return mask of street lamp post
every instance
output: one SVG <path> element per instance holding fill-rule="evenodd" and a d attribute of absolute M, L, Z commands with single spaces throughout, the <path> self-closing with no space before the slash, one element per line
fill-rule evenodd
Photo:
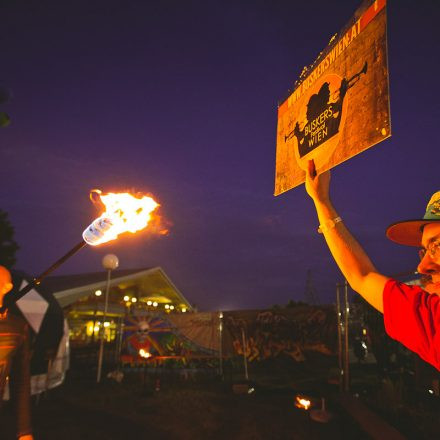
<path fill-rule="evenodd" d="M 104 308 L 103 317 L 103 321 L 102 325 L 100 329 L 100 345 L 98 359 L 97 379 L 97 383 L 99 383 L 101 379 L 101 375 L 103 358 L 104 341 L 105 333 L 105 322 L 107 314 L 108 306 L 108 300 L 110 285 L 111 271 L 115 269 L 119 266 L 119 261 L 117 256 L 113 254 L 108 254 L 103 257 L 102 263 L 103 267 L 107 270 L 107 280 L 106 287 Z"/>

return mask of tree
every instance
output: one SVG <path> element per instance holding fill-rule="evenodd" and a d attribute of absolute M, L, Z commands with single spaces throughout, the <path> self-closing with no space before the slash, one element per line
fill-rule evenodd
<path fill-rule="evenodd" d="M 3 87 L 0 87 L 0 104 L 4 103 L 9 101 L 11 97 L 11 92 Z M 0 127 L 5 127 L 9 125 L 11 121 L 9 116 L 6 112 L 2 111 L 0 111 Z"/>
<path fill-rule="evenodd" d="M 16 262 L 16 258 L 15 255 L 19 248 L 19 247 L 14 238 L 14 229 L 9 220 L 7 212 L 0 210 L 0 264 L 8 268 L 12 268 Z"/>

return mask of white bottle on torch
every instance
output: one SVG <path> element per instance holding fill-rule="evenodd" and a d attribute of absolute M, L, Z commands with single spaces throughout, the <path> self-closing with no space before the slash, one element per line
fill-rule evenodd
<path fill-rule="evenodd" d="M 101 243 L 103 238 L 106 233 L 113 225 L 113 223 L 110 218 L 106 217 L 99 217 L 92 222 L 83 232 L 82 236 L 85 242 L 90 245 L 97 245 Z"/>

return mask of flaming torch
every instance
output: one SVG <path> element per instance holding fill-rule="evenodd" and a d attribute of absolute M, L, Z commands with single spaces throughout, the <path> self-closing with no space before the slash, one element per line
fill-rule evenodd
<path fill-rule="evenodd" d="M 150 358 L 152 356 L 151 353 L 148 352 L 141 348 L 138 353 L 141 358 L 146 359 Z"/>
<path fill-rule="evenodd" d="M 138 195 L 134 195 L 127 193 L 110 193 L 104 194 L 99 190 L 94 190 L 90 193 L 90 197 L 93 202 L 103 207 L 104 212 L 85 229 L 82 235 L 83 239 L 68 252 L 45 271 L 34 279 L 16 294 L 9 293 L 4 298 L 3 305 L 0 309 L 0 313 L 2 313 L 36 286 L 41 283 L 42 279 L 52 272 L 82 248 L 88 244 L 94 246 L 116 239 L 121 234 L 127 232 L 135 233 L 147 227 L 150 222 L 153 218 L 153 213 L 159 205 L 154 199 L 148 196 Z"/>
<path fill-rule="evenodd" d="M 299 395 L 297 395 L 295 399 L 295 406 L 298 408 L 303 409 L 307 411 L 311 406 L 311 401 L 308 397 Z"/>

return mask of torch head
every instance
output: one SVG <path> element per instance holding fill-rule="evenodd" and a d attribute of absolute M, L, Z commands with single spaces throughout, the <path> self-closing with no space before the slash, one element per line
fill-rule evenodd
<path fill-rule="evenodd" d="M 101 216 L 93 221 L 84 231 L 82 235 L 85 242 L 91 245 L 96 245 L 109 240 L 106 236 L 106 232 L 110 230 L 113 225 L 113 223 L 110 218 Z M 112 239 L 115 238 L 112 234 Z"/>
<path fill-rule="evenodd" d="M 150 197 L 146 196 L 134 196 L 128 193 L 111 193 L 103 194 L 98 190 L 93 190 L 91 194 L 91 199 L 94 203 L 105 207 L 105 212 L 90 225 L 83 233 L 83 238 L 85 242 L 91 245 L 98 245 L 116 239 L 119 234 L 126 232 L 135 232 L 140 230 L 146 228 L 152 217 L 152 212 L 160 205 Z"/>

